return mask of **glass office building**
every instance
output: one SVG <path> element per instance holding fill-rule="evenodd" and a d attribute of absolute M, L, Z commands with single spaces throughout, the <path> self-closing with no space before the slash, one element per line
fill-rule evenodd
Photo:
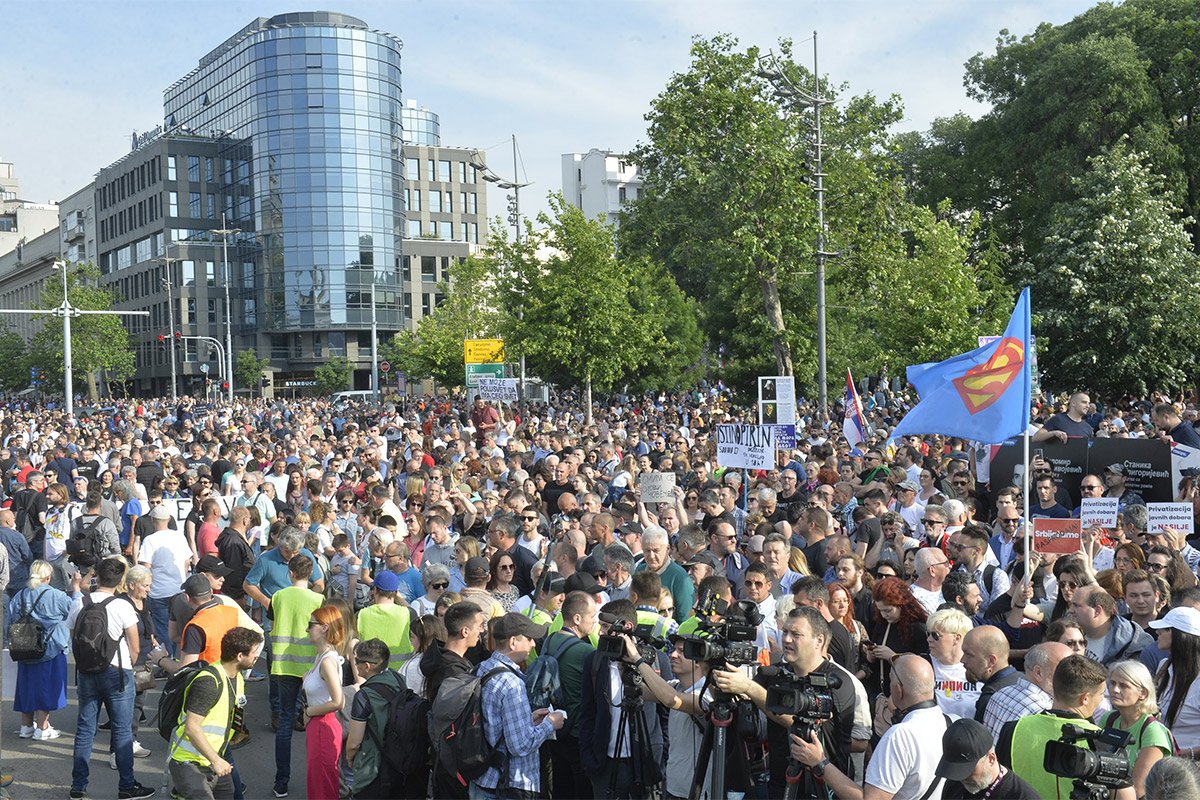
<path fill-rule="evenodd" d="M 199 61 L 198 67 L 164 92 L 164 133 L 211 137 L 219 144 L 218 166 L 226 189 L 212 219 L 193 222 L 194 228 L 175 230 L 173 236 L 198 243 L 213 238 L 203 230 L 220 228 L 222 211 L 228 227 L 243 231 L 230 245 L 234 349 L 255 349 L 277 368 L 276 389 L 291 376 L 301 379 L 331 356 L 346 355 L 359 363 L 356 386 L 366 377 L 361 368 L 369 358 L 373 293 L 381 340 L 404 326 L 400 287 L 401 242 L 405 231 L 403 133 L 404 108 L 401 99 L 401 41 L 352 17 L 326 11 L 258 18 Z"/>

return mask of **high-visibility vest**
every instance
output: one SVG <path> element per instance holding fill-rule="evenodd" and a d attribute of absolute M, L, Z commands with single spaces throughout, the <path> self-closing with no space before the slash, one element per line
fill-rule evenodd
<path fill-rule="evenodd" d="M 271 674 L 302 678 L 312 665 L 316 654 L 315 646 L 308 637 L 308 624 L 313 612 L 325 602 L 323 596 L 306 588 L 291 586 L 276 592 L 271 599 L 271 607 L 274 617 L 271 635 L 272 645 Z"/>
<path fill-rule="evenodd" d="M 202 732 L 210 747 L 218 754 L 222 755 L 233 733 L 232 719 L 235 702 L 244 695 L 244 683 L 240 673 L 233 678 L 235 690 L 231 692 L 230 681 L 218 663 L 209 666 L 195 676 L 185 692 L 185 709 L 186 705 L 186 691 L 190 691 L 192 684 L 199 680 L 216 680 L 219 690 L 219 697 L 202 721 Z M 186 709 L 171 739 L 174 745 L 170 753 L 171 760 L 183 762 L 193 762 L 205 767 L 211 766 L 210 761 L 201 754 L 185 733 L 187 713 Z"/>
<path fill-rule="evenodd" d="M 1043 800 L 1068 800 L 1073 788 L 1071 779 L 1058 777 L 1044 769 L 1044 756 L 1046 743 L 1060 738 L 1063 726 L 1071 723 L 1087 730 L 1100 730 L 1097 726 L 1085 720 L 1043 712 L 1022 717 L 1018 720 L 1012 733 L 1011 752 L 1012 771 L 1029 783 Z"/>
<path fill-rule="evenodd" d="M 217 601 L 216 605 L 198 610 L 184 627 L 183 638 L 186 639 L 188 628 L 195 627 L 203 631 L 205 638 L 205 648 L 199 655 L 199 659 L 210 664 L 218 664 L 221 660 L 221 642 L 227 632 L 238 625 L 239 620 L 238 609 L 224 604 Z"/>
<path fill-rule="evenodd" d="M 410 636 L 412 613 L 409 608 L 398 604 L 372 605 L 359 611 L 357 619 L 358 635 L 361 642 L 377 637 L 386 644 L 393 655 L 414 652 Z"/>
<path fill-rule="evenodd" d="M 543 609 L 535 605 L 531 605 L 522 613 L 531 619 L 537 625 L 545 624 L 549 625 L 553 620 L 549 613 Z"/>
<path fill-rule="evenodd" d="M 649 625 L 655 637 L 665 639 L 667 638 L 667 621 L 660 615 L 656 612 L 650 611 L 646 609 L 635 609 L 636 625 Z"/>

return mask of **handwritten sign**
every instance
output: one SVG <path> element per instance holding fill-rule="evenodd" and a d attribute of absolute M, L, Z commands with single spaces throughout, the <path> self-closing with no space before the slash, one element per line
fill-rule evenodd
<path fill-rule="evenodd" d="M 646 504 L 659 503 L 675 503 L 675 495 L 676 475 L 672 473 L 651 472 L 642 474 L 639 478 L 638 483 L 641 490 L 641 501 Z"/>
<path fill-rule="evenodd" d="M 776 445 L 776 427 L 768 425 L 722 424 L 717 426 L 717 461 L 720 466 L 747 469 L 770 469 L 774 465 Z"/>
<path fill-rule="evenodd" d="M 501 378 L 479 377 L 478 395 L 484 400 L 495 402 L 516 402 L 518 398 L 518 380 L 514 378 Z"/>
<path fill-rule="evenodd" d="M 1082 527 L 1098 527 L 1108 529 L 1116 528 L 1118 509 L 1118 499 L 1114 497 L 1103 497 L 1101 498 L 1086 498 L 1081 501 L 1081 514 L 1080 519 Z"/>
<path fill-rule="evenodd" d="M 1078 552 L 1080 548 L 1081 538 L 1081 520 L 1075 519 L 1034 518 L 1033 525 L 1034 551 L 1042 553 L 1049 553 L 1068 554 Z"/>
<path fill-rule="evenodd" d="M 1193 505 L 1189 502 L 1162 502 L 1147 504 L 1148 518 L 1148 532 L 1155 532 L 1170 528 L 1189 535 L 1194 533 L 1194 516 Z"/>
<path fill-rule="evenodd" d="M 776 445 L 778 449 L 791 451 L 796 448 L 796 425 L 775 425 Z"/>

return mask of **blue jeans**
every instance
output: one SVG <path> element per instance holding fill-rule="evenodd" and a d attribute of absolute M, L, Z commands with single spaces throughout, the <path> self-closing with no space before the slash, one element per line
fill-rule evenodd
<path fill-rule="evenodd" d="M 280 709 L 276 734 L 276 745 L 275 749 L 276 765 L 275 786 L 287 787 L 290 777 L 290 766 L 291 744 L 293 736 L 293 724 L 297 715 L 299 696 L 302 684 L 302 678 L 293 676 L 279 675 L 270 677 L 277 684 Z"/>
<path fill-rule="evenodd" d="M 172 657 L 176 656 L 177 649 L 169 634 L 169 611 L 170 597 L 161 599 L 149 598 L 150 609 L 154 630 L 154 634 L 160 644 L 168 650 Z"/>
<path fill-rule="evenodd" d="M 111 732 L 119 774 L 119 790 L 125 790 L 134 786 L 132 715 L 134 706 L 135 690 L 133 671 L 110 666 L 103 672 L 96 674 L 78 673 L 77 689 L 79 710 L 73 753 L 72 790 L 86 791 L 89 774 L 89 761 L 97 728 L 98 713 L 101 706 L 106 708 L 111 724 Z"/>

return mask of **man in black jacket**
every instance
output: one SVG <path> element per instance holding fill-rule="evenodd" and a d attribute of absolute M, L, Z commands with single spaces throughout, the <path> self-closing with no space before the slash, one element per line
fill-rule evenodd
<path fill-rule="evenodd" d="M 216 539 L 217 554 L 230 571 L 223 593 L 245 606 L 245 594 L 242 584 L 256 560 L 254 553 L 246 538 L 250 525 L 250 512 L 248 507 L 235 507 L 230 510 L 230 524 Z"/>
<path fill-rule="evenodd" d="M 453 676 L 472 672 L 474 666 L 466 657 L 467 651 L 476 646 L 486 626 L 483 610 L 473 602 L 463 601 L 449 607 L 443 617 L 449 640 L 445 643 L 435 640 L 422 656 L 419 668 L 426 678 L 426 697 L 432 703 L 436 703 L 437 694 L 444 681 Z M 439 765 L 435 765 L 433 780 L 433 796 L 450 800 L 465 800 L 468 796 L 468 787 L 462 786 L 455 777 L 449 774 Z"/>
<path fill-rule="evenodd" d="M 515 566 L 513 582 L 522 596 L 533 592 L 532 569 L 539 559 L 532 551 L 517 544 L 519 532 L 519 522 L 513 514 L 496 514 L 490 524 L 488 534 L 489 543 L 498 551 L 508 555 L 513 559 Z"/>

